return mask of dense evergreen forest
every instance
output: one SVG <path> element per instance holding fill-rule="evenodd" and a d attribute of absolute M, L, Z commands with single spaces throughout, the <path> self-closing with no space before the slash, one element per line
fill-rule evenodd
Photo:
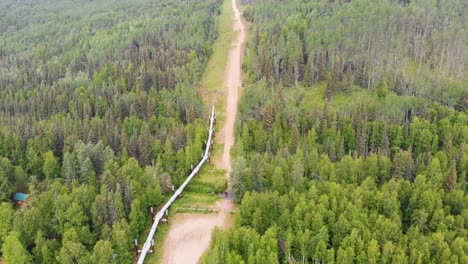
<path fill-rule="evenodd" d="M 2 0 L 0 5 L 0 257 L 6 263 L 131 263 L 134 238 L 139 237 L 150 220 L 148 212 L 149 206 L 158 205 L 172 184 L 178 187 L 192 165 L 198 162 L 207 133 L 205 112 L 196 88 L 217 34 L 215 22 L 222 0 L 198 0 L 184 1 L 162 0 L 42 0 L 27 1 Z M 13 206 L 10 198 L 15 191 L 30 194 L 29 202 L 23 207 Z"/>
<path fill-rule="evenodd" d="M 235 160 L 231 177 L 234 198 L 238 205 L 234 228 L 215 232 L 211 249 L 203 259 L 203 263 L 292 263 L 293 259 L 298 263 L 468 263 L 468 200 L 467 191 L 468 153 L 468 54 L 466 2 L 461 0 L 438 1 L 402 0 L 313 0 L 254 0 L 246 2 L 244 16 L 251 25 L 244 61 L 245 86 L 239 108 L 236 132 Z"/>

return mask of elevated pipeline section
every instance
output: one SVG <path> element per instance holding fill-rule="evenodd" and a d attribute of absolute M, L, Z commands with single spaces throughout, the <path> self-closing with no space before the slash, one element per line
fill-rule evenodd
<path fill-rule="evenodd" d="M 137 264 L 143 264 L 145 259 L 151 248 L 154 235 L 160 222 L 163 217 L 165 213 L 176 199 L 180 196 L 185 188 L 193 178 L 200 170 L 205 163 L 209 160 L 210 156 L 210 148 L 213 143 L 213 138 L 212 140 L 214 129 L 215 115 L 214 106 L 212 106 L 210 117 L 210 123 L 208 131 L 208 138 L 204 154 L 201 160 L 184 182 L 174 193 L 169 200 L 155 216 L 153 224 L 146 240 L 140 252 Z"/>

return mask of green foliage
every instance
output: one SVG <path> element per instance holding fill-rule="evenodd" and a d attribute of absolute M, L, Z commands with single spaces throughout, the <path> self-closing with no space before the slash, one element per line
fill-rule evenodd
<path fill-rule="evenodd" d="M 19 232 L 10 232 L 8 236 L 6 237 L 4 242 L 2 246 L 3 257 L 4 263 L 18 264 L 22 264 L 31 263 L 32 258 L 31 257 L 22 244 L 19 239 Z"/>
<path fill-rule="evenodd" d="M 378 85 L 377 90 L 377 94 L 379 98 L 385 98 L 387 96 L 388 92 L 388 86 L 386 82 L 384 81 L 383 81 Z"/>
<path fill-rule="evenodd" d="M 0 2 L 0 200 L 1 204 L 0 237 L 0 254 L 7 263 L 132 263 L 132 239 L 140 236 L 148 225 L 147 217 L 150 206 L 158 207 L 172 184 L 177 186 L 183 182 L 191 165 L 198 162 L 207 136 L 205 114 L 202 99 L 197 90 L 201 75 L 212 52 L 210 48 L 218 34 L 215 22 L 222 0 L 173 1 L 129 0 L 108 0 L 86 1 L 62 0 L 23 2 L 8 0 Z M 15 210 L 5 203 L 15 191 L 31 194 L 27 206 Z M 13 246 L 19 249 L 15 251 L 5 252 Z M 15 233 L 15 240 L 7 235 Z"/>
<path fill-rule="evenodd" d="M 55 179 L 53 178 L 59 177 L 60 173 L 59 160 L 55 157 L 51 151 L 49 151 L 45 153 L 43 158 L 44 162 L 43 167 L 43 172 L 46 178 L 51 179 Z"/>
<path fill-rule="evenodd" d="M 457 37 L 466 23 L 460 20 L 461 1 L 450 1 L 443 4 L 429 1 L 302 1 L 273 1 L 247 1 L 246 17 L 253 23 L 244 61 L 247 79 L 239 107 L 235 160 L 231 174 L 232 193 L 237 204 L 235 227 L 227 231 L 215 231 L 212 246 L 202 263 L 258 263 L 255 252 L 267 253 L 272 259 L 263 258 L 264 263 L 290 263 L 292 258 L 301 263 L 464 263 L 468 256 L 460 249 L 467 247 L 465 220 L 467 211 L 466 148 L 468 123 L 466 111 L 461 111 L 459 82 L 466 86 L 466 63 L 458 62 L 454 68 L 445 63 L 458 61 L 467 48 Z M 262 245 L 259 241 L 268 237 L 285 247 Z M 442 46 L 458 46 L 460 50 L 449 55 Z M 454 23 L 443 28 L 437 23 L 449 19 Z M 431 27 L 431 35 L 420 32 L 419 27 Z M 434 36 L 444 37 L 445 44 Z M 455 109 L 455 100 L 460 102 Z"/>
<path fill-rule="evenodd" d="M 113 251 L 111 242 L 110 242 L 106 240 L 101 240 L 96 243 L 91 258 L 91 263 L 100 263 L 107 264 L 116 263 L 113 258 Z"/>
<path fill-rule="evenodd" d="M 87 252 L 85 247 L 80 243 L 72 242 L 64 242 L 62 247 L 57 257 L 57 261 L 60 263 L 68 264 L 77 263 L 89 263 L 89 256 Z"/>
<path fill-rule="evenodd" d="M 117 257 L 117 263 L 127 263 L 131 261 L 132 255 L 130 251 L 132 248 L 132 241 L 130 227 L 124 219 L 120 223 L 116 223 L 113 227 L 112 238 L 111 240 L 113 248 Z"/>
<path fill-rule="evenodd" d="M 135 199 L 132 203 L 131 208 L 131 212 L 129 216 L 130 222 L 130 227 L 134 236 L 137 236 L 142 230 L 146 221 L 145 220 L 145 214 L 143 213 L 139 199 Z"/>
<path fill-rule="evenodd" d="M 264 3 L 257 1 L 245 1 L 250 4 L 244 15 L 252 23 L 251 34 L 246 52 L 245 64 L 249 69 L 249 74 L 257 81 L 263 78 L 271 82 L 281 82 L 286 86 L 296 86 L 302 82 L 309 86 L 316 82 L 327 81 L 327 98 L 339 91 L 349 93 L 355 84 L 371 89 L 377 88 L 379 94 L 386 94 L 380 85 L 387 80 L 389 90 L 402 95 L 422 96 L 452 106 L 466 98 L 466 93 L 459 88 L 466 85 L 467 66 L 465 56 L 467 49 L 466 41 L 456 36 L 466 35 L 466 22 L 463 18 L 463 1 L 457 0 L 447 1 L 442 4 L 436 1 L 404 1 L 388 0 L 374 1 L 370 0 L 348 1 L 316 1 L 294 0 L 289 1 L 274 0 Z M 430 33 L 425 29 L 431 28 Z"/>
<path fill-rule="evenodd" d="M 0 220 L 0 248 L 3 243 L 11 230 L 12 226 L 12 222 L 14 218 L 14 213 L 13 209 L 11 205 L 7 203 L 1 203 L 0 206 L 0 215 L 2 216 Z"/>

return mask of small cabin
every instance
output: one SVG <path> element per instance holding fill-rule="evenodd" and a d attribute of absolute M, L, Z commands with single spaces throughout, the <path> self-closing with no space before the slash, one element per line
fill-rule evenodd
<path fill-rule="evenodd" d="M 28 194 L 20 193 L 15 193 L 13 200 L 17 206 L 24 206 L 26 203 L 29 197 L 29 195 Z"/>

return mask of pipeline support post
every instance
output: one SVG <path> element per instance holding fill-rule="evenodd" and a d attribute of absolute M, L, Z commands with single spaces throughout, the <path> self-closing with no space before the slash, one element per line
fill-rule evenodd
<path fill-rule="evenodd" d="M 137 239 L 135 239 L 134 242 L 135 254 L 138 255 L 139 254 L 138 243 Z"/>

